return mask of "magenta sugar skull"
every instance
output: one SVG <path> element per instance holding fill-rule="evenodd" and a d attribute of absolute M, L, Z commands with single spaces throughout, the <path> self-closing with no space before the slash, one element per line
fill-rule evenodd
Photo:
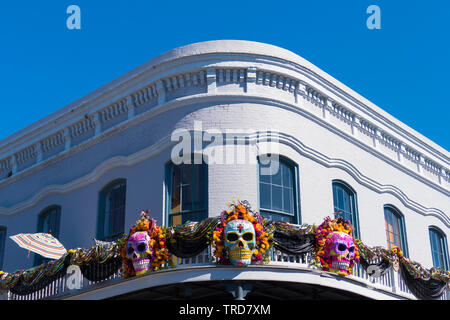
<path fill-rule="evenodd" d="M 326 237 L 326 241 L 324 251 L 324 260 L 328 263 L 330 272 L 333 272 L 346 275 L 349 274 L 349 268 L 352 262 L 355 258 L 355 249 L 354 238 L 344 232 L 332 232 Z"/>
<path fill-rule="evenodd" d="M 129 237 L 126 249 L 126 255 L 127 259 L 131 260 L 133 265 L 134 270 L 137 275 L 141 275 L 147 272 L 151 268 L 152 258 L 152 250 L 149 243 L 150 237 L 147 232 L 137 232 L 133 234 Z"/>

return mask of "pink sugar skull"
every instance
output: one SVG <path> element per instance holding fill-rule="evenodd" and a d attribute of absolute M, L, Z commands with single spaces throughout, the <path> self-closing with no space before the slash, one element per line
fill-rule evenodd
<path fill-rule="evenodd" d="M 126 253 L 127 259 L 132 260 L 133 267 L 136 275 L 141 275 L 147 272 L 151 268 L 152 256 L 152 250 L 149 244 L 150 238 L 147 232 L 136 232 L 129 237 L 126 249 Z"/>
<path fill-rule="evenodd" d="M 329 266 L 329 271 L 345 275 L 349 274 L 348 268 L 355 258 L 355 249 L 354 238 L 346 233 L 342 232 L 332 232 L 326 237 L 326 241 L 324 251 L 324 259 Z"/>

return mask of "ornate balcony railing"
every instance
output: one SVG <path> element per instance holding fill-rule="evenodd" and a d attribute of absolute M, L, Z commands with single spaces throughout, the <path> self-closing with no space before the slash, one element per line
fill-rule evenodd
<path fill-rule="evenodd" d="M 318 269 L 310 264 L 312 258 L 312 254 L 294 255 L 288 255 L 275 249 L 270 249 L 271 260 L 266 266 L 272 270 L 276 273 L 276 267 L 287 268 L 291 270 L 296 270 L 317 273 L 346 280 L 357 286 L 368 288 L 383 293 L 387 293 L 386 297 L 401 299 L 417 299 L 408 288 L 400 272 L 397 272 L 391 268 L 384 274 L 377 277 L 371 276 L 359 263 L 354 267 L 353 274 L 344 278 Z M 7 300 L 31 300 L 54 299 L 68 299 L 73 298 L 81 294 L 100 289 L 105 290 L 112 286 L 126 281 L 118 271 L 102 281 L 90 281 L 77 272 L 75 268 L 71 269 L 69 267 L 65 276 L 55 280 L 42 289 L 30 294 L 24 295 L 20 295 L 7 291 L 0 295 L 0 299 Z M 179 258 L 175 257 L 175 267 L 172 269 L 151 272 L 156 275 L 162 272 L 181 269 L 186 270 L 193 269 L 200 266 L 213 268 L 216 267 L 216 260 L 212 253 L 211 247 L 208 248 L 196 256 L 188 258 Z M 439 299 L 442 300 L 450 300 L 450 293 L 448 288 Z M 99 275 L 103 273 L 104 264 L 96 265 Z"/>

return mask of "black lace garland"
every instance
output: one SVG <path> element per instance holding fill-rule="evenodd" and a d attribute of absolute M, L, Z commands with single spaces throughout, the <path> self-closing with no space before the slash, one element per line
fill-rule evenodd
<path fill-rule="evenodd" d="M 404 263 L 400 263 L 400 270 L 401 274 L 409 289 L 417 298 L 425 300 L 430 300 L 437 299 L 443 294 L 447 287 L 447 283 L 441 280 L 430 277 L 430 278 L 426 280 L 419 278 L 415 278 L 411 275 L 403 264 Z"/>
<path fill-rule="evenodd" d="M 122 260 L 120 256 L 116 256 L 109 259 L 103 263 L 94 262 L 88 263 L 90 264 L 80 266 L 80 270 L 84 277 L 90 281 L 101 281 L 108 278 L 114 274 L 119 271 L 122 266 Z"/>
<path fill-rule="evenodd" d="M 167 247 L 169 252 L 174 255 L 181 258 L 189 258 L 199 254 L 208 247 L 211 233 L 219 223 L 219 218 L 208 218 L 202 221 L 192 225 L 188 224 L 179 226 L 173 226 L 174 231 L 167 242 Z"/>
<path fill-rule="evenodd" d="M 27 285 L 21 277 L 15 286 L 10 289 L 10 292 L 17 295 L 21 295 L 21 296 L 30 294 L 45 288 L 54 281 L 65 276 L 67 270 L 67 266 L 64 266 L 64 268 L 54 274 L 44 277 L 36 283 L 32 285 Z"/>
<path fill-rule="evenodd" d="M 22 296 L 30 294 L 45 288 L 54 281 L 63 277 L 66 275 L 67 268 L 68 266 L 69 256 L 67 255 L 61 259 L 65 261 L 59 260 L 48 262 L 44 265 L 37 267 L 27 271 L 29 273 L 25 281 L 25 273 L 19 275 L 19 278 L 15 285 L 9 289 L 11 293 Z M 60 268 L 53 273 L 49 273 L 45 276 L 41 276 L 40 273 L 45 271 L 48 265 L 55 265 L 60 263 Z"/>
<path fill-rule="evenodd" d="M 385 259 L 383 259 L 379 262 L 375 263 L 372 263 L 366 260 L 364 257 L 360 256 L 360 262 L 359 262 L 365 271 L 371 276 L 377 271 L 379 271 L 379 276 L 386 274 L 388 270 L 392 267 L 392 263 Z M 374 268 L 370 268 L 371 266 L 376 267 Z"/>
<path fill-rule="evenodd" d="M 290 232 L 286 232 L 275 230 L 273 238 L 273 243 L 275 248 L 280 251 L 287 254 L 298 255 L 309 253 L 313 251 L 315 247 L 315 238 L 313 234 L 301 234 Z"/>

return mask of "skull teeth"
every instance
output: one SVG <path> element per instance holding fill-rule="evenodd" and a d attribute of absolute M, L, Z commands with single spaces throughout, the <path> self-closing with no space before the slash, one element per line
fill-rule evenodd
<path fill-rule="evenodd" d="M 231 250 L 230 253 L 230 258 L 233 259 L 250 259 L 252 255 L 252 251 L 251 250 L 247 250 L 243 249 L 245 250 Z"/>
<path fill-rule="evenodd" d="M 142 259 L 144 260 L 134 261 L 133 262 L 133 266 L 135 270 L 137 270 L 148 269 L 150 265 L 150 260 L 148 259 Z"/>
<path fill-rule="evenodd" d="M 332 264 L 332 268 L 335 269 L 347 269 L 349 266 L 349 262 L 339 261 L 333 261 Z"/>

